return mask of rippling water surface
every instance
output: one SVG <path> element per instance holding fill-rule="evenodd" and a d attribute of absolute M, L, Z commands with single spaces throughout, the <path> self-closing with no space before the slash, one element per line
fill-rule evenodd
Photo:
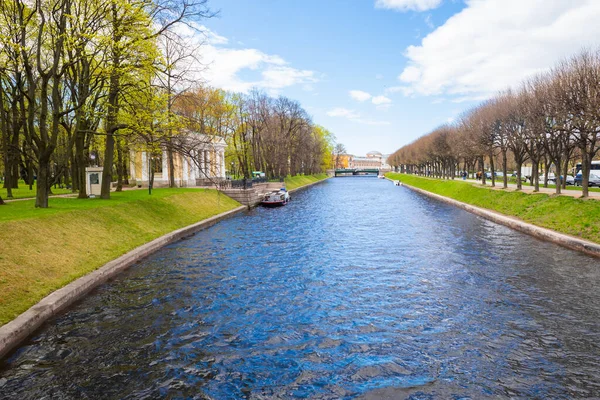
<path fill-rule="evenodd" d="M 281 209 L 256 209 L 223 222 L 188 239 L 169 246 L 135 266 L 50 323 L 0 366 L 0 398 L 36 399 L 167 398 L 382 398 L 483 398 L 488 397 L 567 398 L 600 396 L 600 266 L 598 260 L 537 240 L 381 180 L 359 177 L 333 179 L 294 195 L 292 203 Z"/>

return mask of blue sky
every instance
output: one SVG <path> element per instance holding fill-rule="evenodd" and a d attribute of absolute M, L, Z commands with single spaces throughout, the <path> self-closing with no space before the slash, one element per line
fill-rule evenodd
<path fill-rule="evenodd" d="M 208 84 L 230 90 L 245 92 L 254 86 L 273 95 L 283 95 L 299 101 L 317 123 L 332 131 L 351 154 L 362 155 L 373 149 L 387 154 L 444 123 L 452 121 L 463 111 L 504 88 L 517 85 L 529 76 L 549 68 L 561 59 L 575 53 L 583 47 L 597 46 L 600 33 L 597 22 L 600 15 L 600 2 L 593 0 L 453 0 L 210 0 L 211 8 L 220 10 L 220 17 L 202 21 L 208 39 L 200 51 L 207 66 L 202 77 Z"/>

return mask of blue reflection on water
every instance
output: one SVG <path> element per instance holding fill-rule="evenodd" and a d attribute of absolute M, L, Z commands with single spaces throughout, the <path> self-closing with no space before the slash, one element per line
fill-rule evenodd
<path fill-rule="evenodd" d="M 591 397 L 600 394 L 599 303 L 596 292 L 600 278 L 597 260 L 534 239 L 374 178 L 336 178 L 293 196 L 293 202 L 281 209 L 256 209 L 167 247 L 140 263 L 52 322 L 7 361 L 0 375 L 0 398 L 151 398 L 155 397 L 188 398 L 375 398 Z"/>

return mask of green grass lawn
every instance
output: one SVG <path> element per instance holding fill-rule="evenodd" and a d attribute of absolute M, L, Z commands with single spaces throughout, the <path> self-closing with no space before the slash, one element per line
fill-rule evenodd
<path fill-rule="evenodd" d="M 143 200 L 159 199 L 177 194 L 188 193 L 200 193 L 205 191 L 205 189 L 187 188 L 163 188 L 159 189 L 153 189 L 152 195 L 148 195 L 147 189 L 133 190 L 128 190 L 121 192 L 111 192 L 111 200 L 103 200 L 99 198 L 89 199 L 63 198 L 49 198 L 49 208 L 45 209 L 36 209 L 34 200 L 29 201 L 25 200 L 14 202 L 8 202 L 4 206 L 0 206 L 0 222 L 4 221 L 34 218 L 42 218 L 56 214 L 63 213 L 67 211 L 87 210 L 104 207 L 112 207 L 120 204 Z"/>
<path fill-rule="evenodd" d="M 34 198 L 36 195 L 36 183 L 32 186 L 32 190 L 29 189 L 29 185 L 25 184 L 23 180 L 19 180 L 18 189 L 12 189 L 13 195 L 13 199 L 30 198 Z M 52 187 L 52 195 L 67 194 L 72 193 L 71 189 L 60 188 L 56 187 L 56 188 Z M 7 200 L 7 189 L 1 187 L 4 182 L 0 182 L 0 197 L 5 200 Z"/>
<path fill-rule="evenodd" d="M 288 176 L 285 180 L 287 190 L 291 190 L 300 187 L 322 180 L 326 179 L 328 176 L 324 173 L 320 174 L 312 175 L 306 175 Z"/>
<path fill-rule="evenodd" d="M 565 196 L 553 196 L 546 194 L 537 194 L 509 191 L 496 190 L 471 184 L 466 184 L 462 181 L 442 180 L 395 173 L 389 173 L 385 175 L 391 179 L 398 179 L 409 185 L 466 203 L 499 212 L 503 214 L 516 217 L 533 224 L 560 232 L 579 237 L 595 242 L 600 244 L 600 201 L 579 199 Z"/>
<path fill-rule="evenodd" d="M 49 209 L 35 209 L 29 200 L 10 203 L 0 207 L 0 241 L 3 245 L 0 255 L 0 325 L 6 323 L 53 291 L 94 270 L 106 263 L 139 246 L 167 233 L 237 207 L 238 203 L 214 190 L 196 189 L 155 189 L 150 197 L 145 190 L 135 190 L 112 194 L 112 200 L 64 198 L 51 199 Z"/>

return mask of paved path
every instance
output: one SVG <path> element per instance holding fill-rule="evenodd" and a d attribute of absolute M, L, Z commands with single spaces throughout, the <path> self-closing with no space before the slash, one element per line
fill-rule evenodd
<path fill-rule="evenodd" d="M 79 193 L 66 193 L 68 194 L 50 195 L 49 198 L 77 198 L 78 194 Z M 9 199 L 3 198 L 5 202 L 23 201 L 30 200 L 34 200 L 35 196 L 30 197 L 13 199 Z M 144 189 L 147 190 L 147 186 L 146 188 L 130 187 L 123 187 L 124 192 L 125 191 L 134 190 L 140 190 Z M 115 188 L 111 188 L 111 192 L 115 192 Z"/>
<path fill-rule="evenodd" d="M 68 193 L 70 194 L 50 195 L 49 198 L 66 198 L 77 197 L 77 193 Z M 7 199 L 3 199 L 5 203 L 11 202 L 22 201 L 31 200 L 35 200 L 35 197 L 25 197 L 27 198 Z"/>
<path fill-rule="evenodd" d="M 517 185 L 513 183 L 508 183 L 508 189 L 503 189 L 503 184 L 502 180 L 496 182 L 496 186 L 491 188 L 491 180 L 486 180 L 486 187 L 498 190 L 502 190 L 517 191 Z M 570 197 L 579 198 L 581 197 L 581 190 L 571 190 L 567 189 L 561 191 L 561 195 L 570 196 Z M 545 188 L 540 184 L 539 193 L 551 194 L 555 194 L 555 188 Z M 526 193 L 533 193 L 534 187 L 529 185 L 528 183 L 524 183 L 522 187 L 522 191 Z M 589 191 L 589 197 L 596 200 L 600 200 L 600 192 Z M 468 179 L 467 182 L 474 184 L 481 185 L 480 181 L 472 179 Z"/>

